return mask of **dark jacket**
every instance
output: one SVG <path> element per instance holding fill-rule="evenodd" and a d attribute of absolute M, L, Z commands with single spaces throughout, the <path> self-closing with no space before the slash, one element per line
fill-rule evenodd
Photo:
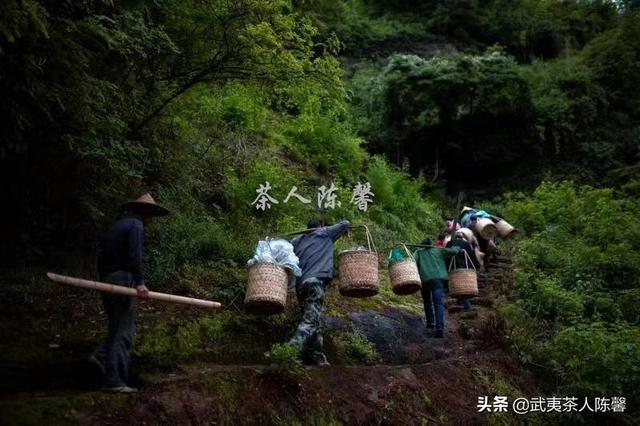
<path fill-rule="evenodd" d="M 131 273 L 134 285 L 138 285 L 144 282 L 143 273 L 143 251 L 144 229 L 143 223 L 137 216 L 126 216 L 117 220 L 104 235 L 101 244 L 101 249 L 98 264 L 100 276 L 103 277 L 115 271 L 125 271 Z"/>
<path fill-rule="evenodd" d="M 349 225 L 349 221 L 343 220 L 332 226 L 322 227 L 315 230 L 307 234 L 295 238 L 292 242 L 294 248 L 294 252 L 299 259 L 299 265 L 302 271 L 302 275 L 298 278 L 298 282 L 302 282 L 310 277 L 323 279 L 333 277 L 333 258 L 334 244 L 340 236 L 348 230 Z"/>
<path fill-rule="evenodd" d="M 474 267 L 478 269 L 479 265 L 475 252 L 470 243 L 463 239 L 453 239 L 447 243 L 446 247 L 451 248 L 455 247 L 460 250 L 455 257 L 453 269 L 465 268 L 467 263 L 469 263 L 468 259 L 465 262 L 465 253 L 461 250 L 465 250 L 469 256 Z M 469 265 L 470 269 L 473 266 Z"/>

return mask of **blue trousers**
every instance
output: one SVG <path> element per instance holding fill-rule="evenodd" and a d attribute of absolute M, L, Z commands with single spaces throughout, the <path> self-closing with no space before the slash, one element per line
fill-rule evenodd
<path fill-rule="evenodd" d="M 105 367 L 104 385 L 108 387 L 116 387 L 125 385 L 128 377 L 130 358 L 130 352 L 135 331 L 135 324 L 134 301 L 132 297 L 128 296 L 103 293 L 102 296 L 104 308 L 108 318 L 107 338 L 95 350 L 94 355 Z M 101 278 L 106 282 L 127 287 L 134 287 L 130 272 L 118 271 Z"/>
<path fill-rule="evenodd" d="M 293 335 L 288 343 L 300 347 L 305 363 L 316 364 L 327 362 L 323 349 L 322 324 L 322 315 L 324 311 L 324 302 L 327 280 L 315 278 L 309 278 L 302 282 L 296 284 L 296 292 L 298 300 L 302 313 L 302 319 Z"/>
<path fill-rule="evenodd" d="M 468 310 L 472 307 L 471 306 L 470 298 L 466 297 L 462 298 L 460 298 L 458 299 L 458 303 L 464 310 Z"/>
<path fill-rule="evenodd" d="M 434 279 L 436 280 L 430 280 L 422 284 L 422 290 L 421 288 L 425 313 L 426 317 L 427 327 L 431 328 L 435 326 L 436 330 L 444 330 L 444 280 Z"/>

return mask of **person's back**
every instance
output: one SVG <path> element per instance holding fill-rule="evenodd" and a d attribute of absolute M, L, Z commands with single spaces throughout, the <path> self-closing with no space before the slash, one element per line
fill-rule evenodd
<path fill-rule="evenodd" d="M 417 250 L 414 254 L 417 263 L 422 285 L 421 293 L 422 295 L 426 318 L 426 325 L 428 329 L 434 329 L 433 337 L 443 338 L 444 328 L 444 288 L 445 284 L 448 279 L 448 274 L 445 262 L 446 258 L 445 256 L 454 255 L 458 252 L 458 248 L 439 248 L 431 247 L 431 239 L 424 239 L 421 244 L 426 247 Z"/>
<path fill-rule="evenodd" d="M 316 229 L 307 234 L 298 237 L 292 241 L 294 252 L 299 259 L 299 265 L 302 271 L 302 275 L 298 279 L 299 282 L 303 282 L 308 278 L 331 278 L 333 275 L 333 257 L 334 243 L 348 228 L 350 222 L 343 220 L 335 225 L 322 227 Z"/>
<path fill-rule="evenodd" d="M 414 256 L 416 260 L 422 282 L 426 282 L 432 280 L 448 280 L 448 275 L 446 267 L 446 256 L 457 254 L 457 249 L 452 249 L 431 247 L 429 248 L 423 248 L 414 252 Z"/>
<path fill-rule="evenodd" d="M 349 222 L 344 220 L 335 225 L 321 227 L 319 221 L 315 220 L 308 224 L 309 233 L 292 240 L 294 252 L 299 259 L 299 263 L 302 273 L 296 283 L 296 293 L 302 313 L 302 320 L 288 343 L 299 350 L 304 362 L 317 365 L 327 365 L 328 361 L 323 349 L 322 326 L 322 314 L 324 310 L 324 300 L 326 287 L 333 276 L 333 251 L 335 241 L 343 234 L 348 231 Z"/>
<path fill-rule="evenodd" d="M 138 282 L 142 277 L 142 250 L 144 226 L 142 220 L 134 216 L 123 216 L 114 222 L 102 239 L 99 260 L 99 273 L 102 278 L 110 273 L 117 271 L 125 271 L 132 274 L 134 281 Z"/>
<path fill-rule="evenodd" d="M 446 247 L 449 248 L 457 247 L 460 251 L 456 254 L 454 262 L 454 269 L 470 267 L 478 268 L 478 261 L 474 250 L 469 242 L 461 238 L 455 238 L 447 243 Z M 466 259 L 465 252 L 470 257 L 470 261 Z M 468 262 L 472 264 L 467 266 Z"/>

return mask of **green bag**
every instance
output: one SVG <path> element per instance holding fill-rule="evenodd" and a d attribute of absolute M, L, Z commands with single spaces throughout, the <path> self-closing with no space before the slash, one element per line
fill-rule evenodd
<path fill-rule="evenodd" d="M 406 259 L 408 257 L 409 257 L 401 248 L 395 247 L 391 249 L 388 259 L 389 265 L 399 262 Z"/>

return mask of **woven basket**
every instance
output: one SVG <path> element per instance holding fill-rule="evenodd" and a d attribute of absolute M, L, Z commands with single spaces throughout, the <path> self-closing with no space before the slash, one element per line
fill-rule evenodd
<path fill-rule="evenodd" d="M 449 283 L 448 281 L 449 294 L 454 297 L 472 297 L 478 295 L 477 273 L 468 253 L 465 252 L 465 263 L 464 268 L 458 268 L 456 264 L 456 259 L 452 256 L 449 267 Z"/>
<path fill-rule="evenodd" d="M 478 218 L 475 226 L 475 230 L 480 236 L 486 240 L 490 240 L 496 237 L 498 231 L 496 226 L 491 219 L 485 218 Z"/>
<path fill-rule="evenodd" d="M 406 246 L 407 245 L 402 244 L 409 257 L 398 262 L 389 265 L 389 273 L 393 293 L 400 295 L 408 295 L 417 292 L 421 287 L 421 281 L 417 265 L 413 256 Z"/>
<path fill-rule="evenodd" d="M 362 225 L 367 238 L 368 250 L 346 250 L 341 252 L 338 256 L 339 290 L 342 295 L 348 297 L 361 298 L 375 296 L 378 292 L 379 287 L 378 278 L 378 265 L 379 261 L 377 252 L 371 235 L 367 226 Z"/>
<path fill-rule="evenodd" d="M 364 250 L 347 250 L 342 252 L 338 255 L 339 271 L 339 290 L 342 295 L 348 297 L 361 298 L 375 296 L 378 292 L 379 285 L 378 280 L 378 256 L 376 252 Z"/>
<path fill-rule="evenodd" d="M 389 266 L 389 272 L 393 293 L 400 295 L 410 295 L 421 289 L 421 282 L 416 262 L 412 259 L 405 259 Z"/>
<path fill-rule="evenodd" d="M 462 232 L 468 242 L 471 243 L 474 241 L 475 237 L 475 236 L 472 230 L 468 228 L 460 228 L 457 232 Z"/>
<path fill-rule="evenodd" d="M 463 268 L 461 269 L 456 269 L 450 272 L 449 273 L 449 281 L 448 286 L 450 295 L 454 297 L 467 297 L 478 296 L 477 272 L 473 269 L 469 269 Z"/>
<path fill-rule="evenodd" d="M 506 221 L 502 219 L 495 223 L 497 229 L 498 235 L 502 238 L 503 238 L 507 239 L 512 237 L 516 233 L 516 229 Z"/>
<path fill-rule="evenodd" d="M 285 308 L 288 288 L 288 274 L 285 268 L 279 265 L 272 263 L 265 262 L 263 263 L 258 263 L 249 268 L 248 283 L 245 298 L 245 309 L 249 312 L 254 314 L 269 315 L 277 314 L 283 312 Z"/>

